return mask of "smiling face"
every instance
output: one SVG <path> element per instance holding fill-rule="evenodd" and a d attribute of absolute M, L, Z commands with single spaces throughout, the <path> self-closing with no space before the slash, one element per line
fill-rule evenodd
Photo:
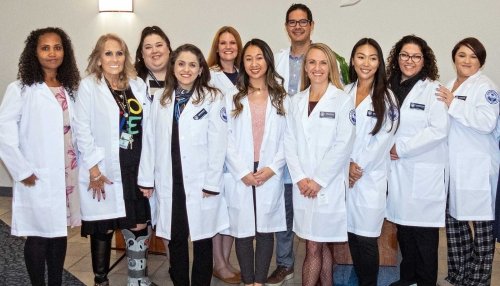
<path fill-rule="evenodd" d="M 354 56 L 352 60 L 353 65 L 359 81 L 373 81 L 374 78 L 380 63 L 377 51 L 373 45 L 365 44 L 358 47 L 355 52 Z"/>
<path fill-rule="evenodd" d="M 293 46 L 294 43 L 304 43 L 310 41 L 311 33 L 314 28 L 314 22 L 308 23 L 305 27 L 301 27 L 297 21 L 304 20 L 308 20 L 307 13 L 301 9 L 297 9 L 290 12 L 288 16 L 288 21 L 292 20 L 297 22 L 294 27 L 288 25 L 288 23 L 285 23 L 286 29 Z"/>
<path fill-rule="evenodd" d="M 478 58 L 474 52 L 468 47 L 462 44 L 457 51 L 454 57 L 454 61 L 458 78 L 466 78 L 471 76 L 478 72 L 481 66 L 480 62 Z"/>
<path fill-rule="evenodd" d="M 232 62 L 234 65 L 234 62 L 238 54 L 238 49 L 237 42 L 235 38 L 232 34 L 228 32 L 225 32 L 220 35 L 218 42 L 218 54 L 220 58 L 221 61 Z"/>
<path fill-rule="evenodd" d="M 180 87 L 186 90 L 191 90 L 197 77 L 201 74 L 202 70 L 200 64 L 196 55 L 191 52 L 187 51 L 182 51 L 174 62 L 174 74 Z"/>
<path fill-rule="evenodd" d="M 312 85 L 315 84 L 326 84 L 329 80 L 329 66 L 328 59 L 324 52 L 318 49 L 314 48 L 310 49 L 306 56 L 305 60 L 304 69 Z"/>
<path fill-rule="evenodd" d="M 64 51 L 62 41 L 59 35 L 55 33 L 46 33 L 39 37 L 36 50 L 37 58 L 45 74 L 52 73 L 56 73 L 59 66 L 62 64 L 64 56 Z"/>
<path fill-rule="evenodd" d="M 423 58 L 423 54 L 421 48 L 417 44 L 411 43 L 406 43 L 402 48 L 399 54 L 398 59 L 399 67 L 402 73 L 402 80 L 408 79 L 418 74 L 423 68 L 425 59 Z M 420 56 L 421 60 L 417 62 L 411 58 L 413 56 Z M 401 59 L 401 54 L 409 56 L 406 60 Z"/>
<path fill-rule="evenodd" d="M 104 77 L 109 80 L 114 79 L 112 78 L 117 78 L 124 68 L 125 60 L 125 53 L 119 42 L 115 40 L 111 39 L 105 42 L 104 47 L 101 53 L 98 64 L 102 67 Z"/>
<path fill-rule="evenodd" d="M 148 69 L 154 73 L 164 72 L 166 71 L 166 67 L 170 53 L 168 45 L 164 39 L 160 36 L 156 34 L 152 34 L 145 37 L 143 43 L 142 48 L 142 52 L 144 60 L 144 63 Z"/>
<path fill-rule="evenodd" d="M 251 80 L 261 79 L 265 78 L 268 66 L 267 65 L 264 55 L 262 51 L 259 47 L 254 45 L 250 45 L 245 51 L 243 58 L 244 63 L 245 71 Z"/>

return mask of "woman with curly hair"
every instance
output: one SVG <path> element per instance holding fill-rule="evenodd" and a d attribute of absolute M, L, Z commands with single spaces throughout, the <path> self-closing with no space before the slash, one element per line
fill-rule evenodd
<path fill-rule="evenodd" d="M 106 34 L 99 38 L 89 58 L 89 63 L 86 71 L 89 75 L 81 81 L 75 106 L 76 115 L 75 122 L 77 127 L 75 133 L 79 149 L 81 166 L 79 174 L 81 207 L 83 220 L 81 232 L 82 236 L 90 236 L 92 264 L 95 276 L 94 280 L 96 285 L 109 285 L 107 276 L 109 269 L 112 236 L 115 229 L 121 229 L 125 239 L 128 267 L 128 285 L 154 285 L 147 276 L 147 260 L 148 242 L 151 232 L 147 225 L 152 218 L 147 194 L 142 193 L 137 184 L 137 175 L 141 156 L 143 127 L 147 119 L 149 102 L 146 95 L 146 86 L 142 80 L 136 76 L 127 46 L 121 38 L 113 34 Z"/>
<path fill-rule="evenodd" d="M 145 133 L 143 153 L 141 157 L 138 183 L 145 194 L 152 195 L 158 207 L 153 219 L 158 221 L 156 228 L 157 236 L 169 240 L 170 264 L 169 272 L 174 285 L 210 285 L 213 270 L 212 237 L 228 227 L 227 207 L 221 193 L 223 188 L 222 177 L 227 138 L 226 111 L 220 91 L 209 85 L 210 75 L 208 67 L 201 51 L 195 45 L 185 44 L 172 51 L 167 68 L 165 89 L 158 91 L 152 103 L 150 117 Z M 193 258 L 191 280 L 189 276 L 189 237 L 193 243 Z"/>
<path fill-rule="evenodd" d="M 67 226 L 75 227 L 81 224 L 78 198 L 77 167 L 75 148 L 73 137 L 73 108 L 74 96 L 80 80 L 71 42 L 67 34 L 59 28 L 50 27 L 32 31 L 25 42 L 25 47 L 20 58 L 17 80 L 8 86 L 0 110 L 0 156 L 13 179 L 12 235 L 27 237 L 24 248 L 25 262 L 32 285 L 45 285 L 45 265 L 47 265 L 48 285 L 61 285 L 63 268 L 67 245 Z"/>
<path fill-rule="evenodd" d="M 235 246 L 237 258 L 240 266 L 242 282 L 246 285 L 265 285 L 274 247 L 274 232 L 286 230 L 284 195 L 283 172 L 285 161 L 283 143 L 286 126 L 286 110 L 288 100 L 282 84 L 283 79 L 275 71 L 273 54 L 269 46 L 261 39 L 252 39 L 243 47 L 240 68 L 241 74 L 238 80 L 236 94 L 226 97 L 226 104 L 230 112 L 228 119 L 229 134 L 226 161 L 228 171 L 225 175 L 225 197 L 228 203 L 230 225 L 229 234 L 235 237 Z M 256 249 L 252 246 L 255 239 Z"/>
<path fill-rule="evenodd" d="M 156 91 L 164 87 L 168 60 L 170 54 L 172 50 L 169 38 L 162 29 L 157 26 L 148 26 L 142 30 L 139 44 L 136 51 L 135 61 L 134 65 L 139 77 L 147 84 L 149 98 L 151 102 Z"/>
<path fill-rule="evenodd" d="M 241 58 L 242 43 L 240 36 L 235 28 L 228 26 L 222 26 L 216 33 L 214 37 L 207 61 L 207 63 L 210 68 L 211 79 L 210 83 L 224 93 L 229 93 L 233 92 L 238 77 Z M 231 235 L 218 234 L 213 238 L 214 266 L 213 276 L 229 284 L 238 284 L 241 282 L 240 271 L 234 268 L 229 261 L 232 246 L 234 239 Z"/>
<path fill-rule="evenodd" d="M 400 279 L 390 285 L 402 286 L 415 284 L 422 285 L 437 285 L 439 227 L 445 227 L 446 183 L 445 177 L 448 155 L 447 138 L 449 122 L 446 105 L 437 99 L 435 93 L 439 86 L 436 60 L 433 51 L 422 38 L 412 35 L 408 35 L 399 40 L 392 49 L 387 61 L 387 71 L 390 87 L 398 99 L 400 107 L 400 124 L 395 137 L 395 143 L 390 150 L 391 166 L 388 180 L 387 219 L 397 225 L 397 237 L 402 256 L 400 267 Z"/>

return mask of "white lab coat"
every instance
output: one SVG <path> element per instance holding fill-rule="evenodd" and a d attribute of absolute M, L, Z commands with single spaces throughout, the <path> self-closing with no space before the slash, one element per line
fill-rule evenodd
<path fill-rule="evenodd" d="M 387 219 L 398 224 L 410 226 L 433 227 L 443 227 L 445 223 L 446 191 L 446 185 L 445 176 L 448 157 L 447 137 L 449 125 L 449 120 L 445 104 L 437 99 L 435 93 L 440 83 L 428 79 L 418 81 L 406 97 L 400 108 L 400 125 L 395 136 L 395 145 L 399 159 L 391 162 L 391 171 L 389 177 L 387 205 Z"/>
<path fill-rule="evenodd" d="M 289 66 L 290 66 L 289 60 L 290 54 L 290 48 L 286 48 L 288 49 L 283 49 L 276 53 L 275 53 L 274 57 L 275 63 L 275 68 L 278 73 L 284 80 L 283 85 L 286 91 L 288 92 L 289 79 L 290 74 L 290 70 Z M 299 74 L 299 83 L 297 89 L 298 90 L 300 90 L 301 82 L 301 78 Z"/>
<path fill-rule="evenodd" d="M 499 172 L 500 154 L 498 147 L 498 141 L 494 133 L 499 114 L 498 87 L 487 77 L 479 71 L 462 83 L 454 93 L 455 97 L 450 106 L 448 112 L 450 116 L 450 130 L 448 139 L 450 162 L 450 174 L 449 205 L 450 215 L 459 220 L 478 221 L 495 220 L 495 202 Z M 451 89 L 455 80 L 446 85 Z M 487 93 L 491 96 L 489 102 L 486 97 Z"/>
<path fill-rule="evenodd" d="M 0 156 L 11 175 L 13 180 L 12 221 L 12 234 L 18 236 L 62 237 L 67 235 L 66 189 L 63 122 L 63 113 L 61 107 L 50 88 L 44 83 L 38 83 L 21 88 L 21 81 L 16 81 L 8 85 L 0 110 Z M 28 188 L 20 182 L 34 173 L 38 178 L 34 186 Z M 70 122 L 73 123 L 73 101 L 66 92 Z"/>
<path fill-rule="evenodd" d="M 374 111 L 371 94 L 356 107 L 356 135 L 353 150 L 351 154 L 351 160 L 359 165 L 363 170 L 363 176 L 347 192 L 347 228 L 349 232 L 363 236 L 372 237 L 376 237 L 380 236 L 383 221 L 385 217 L 386 201 L 388 168 L 390 161 L 389 152 L 394 142 L 394 136 L 397 126 L 397 107 L 391 107 L 390 103 L 386 102 L 386 112 L 385 119 L 381 128 L 378 133 L 374 135 L 370 134 L 377 121 Z M 354 104 L 356 103 L 357 82 L 345 87 L 345 90 L 349 95 Z M 393 99 L 393 103 L 397 104 L 396 100 L 392 94 Z"/>
<path fill-rule="evenodd" d="M 319 242 L 332 242 L 347 241 L 347 224 L 345 198 L 348 179 L 348 165 L 355 133 L 354 122 L 350 120 L 350 114 L 354 114 L 354 105 L 350 97 L 341 90 L 330 84 L 325 93 L 308 117 L 309 95 L 309 88 L 292 96 L 287 119 L 287 130 L 285 136 L 285 151 L 286 161 L 293 181 L 294 231 L 301 238 Z M 317 198 L 312 199 L 302 196 L 296 183 L 305 178 L 310 178 L 322 186 Z"/>
<path fill-rule="evenodd" d="M 80 166 L 79 175 L 80 198 L 82 215 L 82 220 L 91 221 L 117 218 L 126 216 L 121 178 L 121 172 L 119 156 L 119 140 L 120 136 L 119 123 L 119 108 L 104 79 L 97 79 L 93 74 L 81 80 L 75 106 L 75 135 L 78 145 Z M 92 198 L 92 192 L 88 191 L 89 181 L 89 169 L 97 164 L 103 176 L 104 175 L 114 184 L 105 184 L 106 199 L 97 200 Z M 143 116 L 142 121 L 144 130 L 144 125 L 148 118 L 149 108 L 145 83 L 139 77 L 128 81 L 134 96 L 142 105 Z"/>
<path fill-rule="evenodd" d="M 222 70 L 220 70 L 210 69 L 210 73 L 211 77 L 210 84 L 215 87 L 219 89 L 224 95 L 230 95 L 234 88 L 234 84 L 231 81 Z"/>
<path fill-rule="evenodd" d="M 248 97 L 241 99 L 243 109 L 240 115 L 235 118 L 228 113 L 228 145 L 226 159 L 226 165 L 229 172 L 224 174 L 225 180 L 225 195 L 228 206 L 230 223 L 229 234 L 236 237 L 247 237 L 255 235 L 255 230 L 264 233 L 285 231 L 286 227 L 283 174 L 285 162 L 284 149 L 284 135 L 286 128 L 286 117 L 278 114 L 269 97 L 267 102 L 264 133 L 259 156 L 258 170 L 268 166 L 276 174 L 260 186 L 256 187 L 256 215 L 253 206 L 254 202 L 253 197 L 252 186 L 246 186 L 241 180 L 246 174 L 254 172 L 254 151 L 252 129 L 252 120 Z M 230 107 L 229 111 L 234 109 L 233 95 L 226 98 L 226 106 Z M 287 97 L 284 102 L 286 111 L 289 104 Z M 255 227 L 255 217 L 257 222 L 257 227 Z"/>
<path fill-rule="evenodd" d="M 179 139 L 184 187 L 186 195 L 186 204 L 190 235 L 192 241 L 208 238 L 229 227 L 227 208 L 224 198 L 221 194 L 203 198 L 203 189 L 215 192 L 221 192 L 223 185 L 222 173 L 227 144 L 227 135 L 226 112 L 223 97 L 219 93 L 213 101 L 208 93 L 203 103 L 195 105 L 191 101 L 197 97 L 196 91 L 189 100 L 179 118 Z M 167 239 L 171 238 L 172 195 L 173 189 L 171 149 L 172 128 L 174 105 L 172 101 L 165 107 L 160 104 L 161 94 L 165 90 L 161 89 L 155 93 L 151 109 L 150 118 L 145 132 L 138 181 L 138 185 L 146 187 L 155 187 L 157 212 L 152 214 L 157 222 L 156 227 L 156 235 Z"/>

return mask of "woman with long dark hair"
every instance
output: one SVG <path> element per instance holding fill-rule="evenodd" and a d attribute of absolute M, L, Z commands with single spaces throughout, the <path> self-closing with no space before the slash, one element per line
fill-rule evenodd
<path fill-rule="evenodd" d="M 446 106 L 438 100 L 435 94 L 438 87 L 438 71 L 433 51 L 422 38 L 412 35 L 408 35 L 399 40 L 392 49 L 387 61 L 387 71 L 390 87 L 398 99 L 400 110 L 400 124 L 395 137 L 395 142 L 390 151 L 391 169 L 388 182 L 387 219 L 397 225 L 397 237 L 402 256 L 400 267 L 400 280 L 391 284 L 401 286 L 416 284 L 423 285 L 436 285 L 438 265 L 439 228 L 444 226 L 446 202 L 446 182 L 445 177 L 448 155 L 447 138 L 449 122 Z"/>
<path fill-rule="evenodd" d="M 347 216 L 347 226 L 350 251 L 360 286 L 376 286 L 377 282 L 379 263 L 379 253 L 377 240 L 380 235 L 385 215 L 388 168 L 390 160 L 389 151 L 393 143 L 393 137 L 397 127 L 399 116 L 397 102 L 394 96 L 388 87 L 382 50 L 377 42 L 370 38 L 363 38 L 354 45 L 351 53 L 349 75 L 353 82 L 344 89 L 351 97 L 356 109 L 356 135 L 349 168 L 349 183 L 350 189 L 346 192 Z"/>
<path fill-rule="evenodd" d="M 45 273 L 47 268 L 49 285 L 62 285 L 62 277 L 67 245 L 67 226 L 75 227 L 81 225 L 77 178 L 78 169 L 73 134 L 74 120 L 73 103 L 80 79 L 70 38 L 62 29 L 49 27 L 32 31 L 25 41 L 25 46 L 19 61 L 18 79 L 7 87 L 0 109 L 0 156 L 12 177 L 13 181 L 12 234 L 16 236 L 27 236 L 24 251 L 25 262 L 32 285 L 45 285 Z"/>
<path fill-rule="evenodd" d="M 235 248 L 241 271 L 241 279 L 245 285 L 265 285 L 274 246 L 274 232 L 286 230 L 284 198 L 283 172 L 285 161 L 283 146 L 284 134 L 286 127 L 286 93 L 282 85 L 282 78 L 275 72 L 273 55 L 269 46 L 261 39 L 252 39 L 243 46 L 240 68 L 241 74 L 238 81 L 236 93 L 226 99 L 230 112 L 228 118 L 229 137 L 226 163 L 229 173 L 225 173 L 225 196 L 228 204 L 230 224 L 229 233 L 235 237 Z M 253 244 L 255 239 L 256 243 L 255 251 Z"/>
<path fill-rule="evenodd" d="M 219 90 L 209 85 L 210 73 L 202 53 L 195 45 L 184 44 L 171 53 L 167 67 L 165 87 L 160 96 L 154 98 L 145 137 L 144 147 L 140 165 L 139 182 L 142 190 L 149 196 L 154 192 L 158 210 L 155 214 L 157 236 L 169 240 L 170 266 L 169 272 L 174 285 L 210 285 L 213 269 L 212 236 L 229 227 L 227 209 L 223 196 L 219 195 L 224 187 L 222 178 L 227 138 L 227 117 L 222 95 Z M 189 237 L 193 243 L 193 259 L 191 281 L 189 275 Z"/>
<path fill-rule="evenodd" d="M 138 75 L 146 83 L 148 90 L 148 96 L 151 101 L 156 91 L 164 87 L 167 65 L 169 56 L 172 50 L 169 38 L 161 28 L 157 26 L 148 26 L 142 30 L 139 44 L 136 51 L 134 65 Z"/>

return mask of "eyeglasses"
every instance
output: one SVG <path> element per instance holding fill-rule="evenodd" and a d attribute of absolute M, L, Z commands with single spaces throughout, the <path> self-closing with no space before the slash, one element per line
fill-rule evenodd
<path fill-rule="evenodd" d="M 423 59 L 423 55 L 419 54 L 411 55 L 411 56 L 405 53 L 400 53 L 399 55 L 399 59 L 403 61 L 408 61 L 410 58 L 414 63 L 418 63 Z"/>
<path fill-rule="evenodd" d="M 286 24 L 291 27 L 295 27 L 298 23 L 300 27 L 306 27 L 311 21 L 307 19 L 302 19 L 300 20 L 288 20 Z"/>

